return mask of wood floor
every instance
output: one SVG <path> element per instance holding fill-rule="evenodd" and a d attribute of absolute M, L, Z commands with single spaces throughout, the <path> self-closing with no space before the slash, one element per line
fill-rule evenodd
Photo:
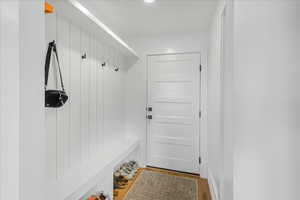
<path fill-rule="evenodd" d="M 126 195 L 128 191 L 132 186 L 133 184 L 136 180 L 142 171 L 146 169 L 141 168 L 139 169 L 138 170 L 138 171 L 134 179 L 128 182 L 128 185 L 123 189 L 116 189 L 115 188 L 114 193 L 117 193 L 117 196 L 114 196 L 114 200 L 123 200 Z"/>
<path fill-rule="evenodd" d="M 183 173 L 176 172 L 162 169 L 152 168 L 146 167 L 148 168 L 143 168 L 139 169 L 135 178 L 131 181 L 130 181 L 125 189 L 119 189 L 115 191 L 118 193 L 118 196 L 113 198 L 115 199 L 113 200 L 123 200 L 123 199 L 138 177 L 143 170 L 147 170 L 154 171 L 167 174 L 169 175 L 186 177 L 198 179 L 199 191 L 199 196 L 198 200 L 211 200 L 210 192 L 209 190 L 208 181 L 196 175 L 194 175 Z"/>

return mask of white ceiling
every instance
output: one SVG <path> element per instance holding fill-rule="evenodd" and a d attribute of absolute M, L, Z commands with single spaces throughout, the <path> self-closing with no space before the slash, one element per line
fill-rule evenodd
<path fill-rule="evenodd" d="M 181 33 L 203 31 L 207 30 L 214 12 L 216 8 L 217 0 L 158 0 L 153 4 L 147 4 L 142 0 L 79 0 L 85 6 L 103 22 L 111 28 L 115 32 L 126 38 L 137 36 L 146 36 L 170 33 Z"/>

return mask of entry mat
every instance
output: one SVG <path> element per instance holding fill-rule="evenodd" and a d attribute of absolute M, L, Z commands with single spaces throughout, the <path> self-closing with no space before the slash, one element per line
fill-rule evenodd
<path fill-rule="evenodd" d="M 198 183 L 197 179 L 166 174 L 160 172 L 145 170 L 143 170 L 133 185 L 128 192 L 124 199 L 125 200 L 198 200 Z"/>

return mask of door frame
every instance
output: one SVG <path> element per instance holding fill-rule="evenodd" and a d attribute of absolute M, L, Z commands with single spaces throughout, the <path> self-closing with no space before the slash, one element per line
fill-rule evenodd
<path fill-rule="evenodd" d="M 147 109 L 149 106 L 150 91 L 149 89 L 150 83 L 149 72 L 150 68 L 149 63 L 149 58 L 152 56 L 160 56 L 177 55 L 181 55 L 198 54 L 200 59 L 199 69 L 197 76 L 197 99 L 198 105 L 197 103 L 197 108 L 201 113 L 201 117 L 197 118 L 197 123 L 196 127 L 198 135 L 197 134 L 198 143 L 197 147 L 198 149 L 197 154 L 201 161 L 199 168 L 199 172 L 202 176 L 206 177 L 206 165 L 205 165 L 206 161 L 204 161 L 206 158 L 206 146 L 202 143 L 206 144 L 206 125 L 205 127 L 206 119 L 206 112 L 204 108 L 206 108 L 206 101 L 203 100 L 206 98 L 206 84 L 204 84 L 204 80 L 206 80 L 206 73 L 203 73 L 204 71 L 202 56 L 201 52 L 197 51 L 193 51 L 189 52 L 178 52 L 170 53 L 146 54 L 146 91 L 147 89 L 146 96 L 146 117 L 148 113 Z M 149 150 L 150 125 L 149 119 L 146 119 L 146 157 L 145 161 L 146 166 L 148 166 L 149 160 L 148 156 Z M 203 169 L 201 165 L 205 167 Z M 200 69 L 201 65 L 201 71 Z"/>

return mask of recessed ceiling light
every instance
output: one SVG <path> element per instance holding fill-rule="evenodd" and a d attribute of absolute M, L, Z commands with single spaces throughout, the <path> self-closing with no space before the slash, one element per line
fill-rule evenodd
<path fill-rule="evenodd" d="M 144 0 L 145 3 L 153 3 L 157 0 Z"/>

